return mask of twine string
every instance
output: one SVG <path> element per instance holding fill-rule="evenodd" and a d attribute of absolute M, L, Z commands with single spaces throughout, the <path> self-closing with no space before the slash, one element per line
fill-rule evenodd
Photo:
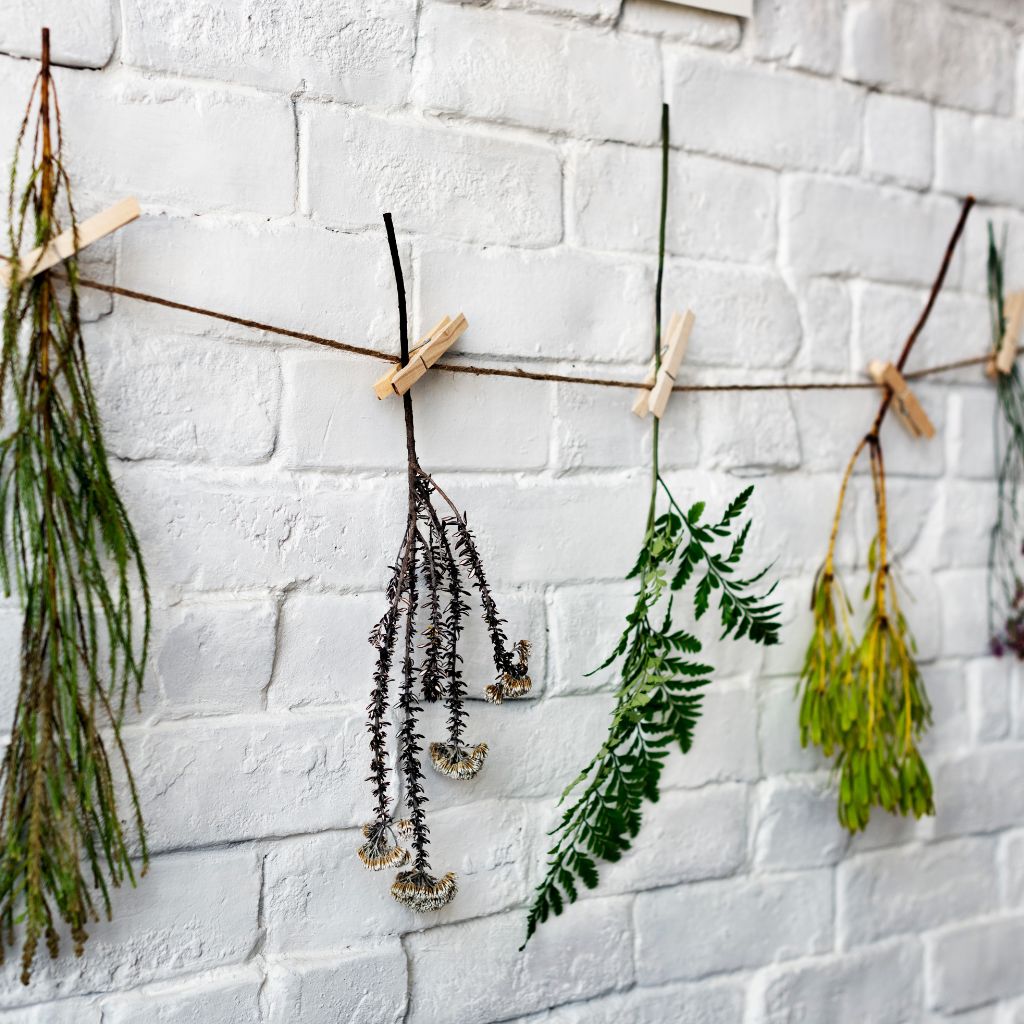
<path fill-rule="evenodd" d="M 393 364 L 397 361 L 394 353 L 373 347 L 356 345 L 308 332 L 300 331 L 230 314 L 111 284 L 83 278 L 78 281 L 80 287 L 187 313 L 328 348 Z M 600 387 L 638 390 L 651 388 L 641 381 L 571 375 L 511 368 L 489 367 L 440 361 L 432 367 L 433 371 Z M 849 390 L 876 390 L 880 386 L 870 381 L 804 381 L 800 382 L 693 384 L 677 384 L 671 389 L 675 392 L 703 393 L 708 392 Z M 905 380 L 916 380 L 985 363 L 991 357 L 987 354 L 936 365 L 905 373 Z"/>

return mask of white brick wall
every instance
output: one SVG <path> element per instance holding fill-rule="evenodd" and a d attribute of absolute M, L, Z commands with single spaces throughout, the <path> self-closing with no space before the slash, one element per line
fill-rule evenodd
<path fill-rule="evenodd" d="M 793 692 L 807 634 L 807 592 L 823 550 L 840 470 L 874 406 L 868 392 L 677 396 L 664 420 L 662 457 L 677 494 L 722 502 L 757 477 L 752 553 L 776 561 L 787 631 L 775 650 L 718 645 L 712 623 L 700 629 L 718 673 L 690 756 L 673 755 L 635 851 L 602 871 L 602 884 L 519 953 L 525 900 L 539 879 L 557 794 L 602 738 L 614 676 L 583 677 L 613 644 L 632 593 L 622 579 L 640 539 L 650 438 L 620 392 L 434 374 L 416 388 L 421 456 L 472 515 L 511 634 L 535 640 L 533 699 L 498 709 L 473 701 L 471 735 L 492 744 L 487 770 L 466 789 L 428 780 L 437 867 L 460 874 L 460 898 L 432 919 L 415 919 L 353 857 L 367 809 L 364 713 L 373 654 L 367 643 L 403 515 L 400 406 L 371 396 L 380 364 L 126 300 L 87 295 L 87 341 L 115 468 L 147 554 L 157 613 L 147 692 L 126 733 L 151 830 L 154 862 L 138 889 L 118 894 L 114 922 L 97 926 L 85 958 L 43 965 L 28 991 L 9 962 L 0 975 L 0 1024 L 838 1024 L 1023 1024 L 1024 673 L 987 655 L 984 566 L 992 500 L 992 389 L 973 369 L 920 389 L 940 437 L 919 445 L 886 426 L 896 547 L 915 601 L 908 606 L 936 713 L 929 749 L 939 815 L 921 824 L 882 817 L 852 841 L 837 826 L 827 765 L 799 743 Z M 915 362 L 972 356 L 986 345 L 985 220 L 1010 225 L 1010 285 L 1024 287 L 1024 13 L 1018 0 L 759 0 L 751 23 L 658 0 L 12 0 L 0 15 L 0 157 L 5 165 L 44 20 L 52 26 L 68 149 L 82 214 L 133 191 L 145 216 L 90 255 L 90 273 L 142 290 L 356 343 L 395 346 L 397 321 L 381 211 L 395 212 L 415 328 L 462 309 L 471 323 L 456 352 L 504 364 L 638 377 L 649 354 L 659 178 L 658 103 L 674 104 L 666 300 L 697 312 L 685 379 L 736 381 L 854 375 L 870 357 L 893 355 L 918 313 L 965 190 L 981 200 Z M 863 478 L 852 488 L 841 560 L 863 559 L 870 538 L 871 498 Z M 0 606 L 0 716 L 11 719 L 19 619 Z M 464 653 L 474 695 L 487 679 L 486 651 L 474 622 Z"/>

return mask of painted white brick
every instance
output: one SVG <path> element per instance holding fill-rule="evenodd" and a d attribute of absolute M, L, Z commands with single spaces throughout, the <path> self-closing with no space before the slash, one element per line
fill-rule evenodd
<path fill-rule="evenodd" d="M 387 573 L 382 568 L 398 548 L 403 510 L 396 492 L 365 484 L 354 488 L 326 481 L 301 483 L 285 478 L 248 479 L 237 482 L 218 477 L 183 477 L 171 471 L 134 468 L 125 472 L 117 483 L 141 542 L 150 578 L 155 585 L 188 586 L 204 590 L 263 587 L 313 581 L 346 586 L 381 586 Z M 205 539 L 202 548 L 196 547 L 199 536 Z"/>
<path fill-rule="evenodd" d="M 962 666 L 956 662 L 952 664 L 929 665 L 923 666 L 923 675 L 929 699 L 932 706 L 933 722 L 919 745 L 927 761 L 938 756 L 947 757 L 968 747 L 971 739 L 967 680 Z"/>
<path fill-rule="evenodd" d="M 3 53 L 38 59 L 41 49 L 41 26 L 51 26 L 51 60 L 57 64 L 74 67 L 101 68 L 107 65 L 113 53 L 117 35 L 112 8 L 103 0 L 85 0 L 70 4 L 62 0 L 28 0 L 5 11 L 4 23 L 0 33 L 0 49 Z"/>
<path fill-rule="evenodd" d="M 960 196 L 972 194 L 983 200 L 1014 205 L 1024 204 L 1024 186 L 1017 182 L 1014 175 L 1005 173 L 1005 167 L 1018 165 L 1024 156 L 1024 123 L 1004 118 L 975 116 L 955 111 L 938 111 L 936 117 L 936 188 Z"/>
<path fill-rule="evenodd" d="M 744 1014 L 745 994 L 742 984 L 722 982 L 690 985 L 673 985 L 656 988 L 634 988 L 628 992 L 559 1008 L 525 1019 L 522 1024 L 601 1024 L 619 1024 L 626 1019 L 632 1024 L 663 1024 L 666 1020 L 678 1024 L 719 1024 L 726 1021 L 740 1021 Z"/>
<path fill-rule="evenodd" d="M 942 535 L 941 546 L 934 563 L 936 567 L 970 568 L 987 566 L 992 527 L 997 506 L 997 486 L 993 481 L 950 481 L 943 496 Z M 992 510 L 991 515 L 979 516 L 978 508 Z"/>
<path fill-rule="evenodd" d="M 529 701 L 507 702 L 499 707 L 480 701 L 471 706 L 467 737 L 472 742 L 487 742 L 489 749 L 485 768 L 474 779 L 460 782 L 447 779 L 432 771 L 426 778 L 425 789 L 433 812 L 462 805 L 472 801 L 556 798 L 595 754 L 607 736 L 609 716 L 613 703 L 609 696 L 595 695 Z M 425 708 L 421 731 L 429 742 L 447 736 L 445 708 L 436 705 Z M 532 766 L 544 764 L 544 772 L 533 770 Z M 564 727 L 567 721 L 573 723 L 570 731 Z"/>
<path fill-rule="evenodd" d="M 778 580 L 773 602 L 781 604 L 779 643 L 766 649 L 761 676 L 787 676 L 795 678 L 803 667 L 806 650 L 813 631 L 813 618 L 808 614 L 813 586 L 813 576 L 794 578 L 785 578 Z M 773 692 L 770 686 L 759 687 L 761 693 L 767 695 Z M 795 690 L 791 678 L 788 694 L 792 701 Z M 766 764 L 766 775 L 776 774 L 774 770 Z M 786 742 L 791 738 L 786 729 Z M 784 696 L 784 688 L 777 696 Z"/>
<path fill-rule="evenodd" d="M 601 866 L 600 893 L 628 892 L 733 875 L 745 866 L 747 851 L 747 787 L 738 785 L 715 785 L 691 792 L 665 793 L 657 803 L 645 805 L 643 826 L 630 851 L 617 863 Z M 680 756 L 677 748 L 671 756 Z"/>
<path fill-rule="evenodd" d="M 751 19 L 753 51 L 759 58 L 781 62 L 789 66 L 827 75 L 833 74 L 839 65 L 843 4 L 838 0 L 826 0 L 800 10 L 782 0 L 771 0 L 758 5 L 755 18 Z"/>
<path fill-rule="evenodd" d="M 629 0 L 622 7 L 619 24 L 624 30 L 659 36 L 666 40 L 724 50 L 735 49 L 741 37 L 741 19 L 684 5 L 678 9 L 659 0 Z"/>
<path fill-rule="evenodd" d="M 855 0 L 846 9 L 843 74 L 852 80 L 952 106 L 981 111 L 1008 112 L 1012 95 L 1013 67 L 1013 41 L 1001 26 L 954 12 L 940 4 L 915 2 L 892 4 L 884 0 Z"/>
<path fill-rule="evenodd" d="M 268 707 L 275 710 L 334 704 L 362 706 L 369 696 L 376 651 L 368 642 L 369 631 L 382 615 L 385 602 L 383 593 L 365 594 L 290 594 L 281 608 L 281 624 L 272 681 L 267 692 Z"/>
<path fill-rule="evenodd" d="M 867 853 L 840 864 L 837 870 L 838 926 L 841 941 L 846 948 L 866 944 L 900 933 L 916 934 L 961 918 L 984 913 L 995 909 L 998 899 L 994 843 L 989 840 L 965 840 Z"/>
<path fill-rule="evenodd" d="M 396 939 L 366 949 L 348 949 L 320 957 L 296 957 L 270 963 L 264 996 L 268 1024 L 321 1024 L 325 1021 L 372 1021 L 376 1024 L 399 1024 L 405 1012 L 408 968 L 401 945 Z"/>
<path fill-rule="evenodd" d="M 290 222 L 251 223 L 204 217 L 189 220 L 146 217 L 121 233 L 120 285 L 129 289 L 174 297 L 176 301 L 360 345 L 387 340 L 397 350 L 398 321 L 394 298 L 394 280 L 383 225 L 373 238 L 364 239 Z M 180 330 L 209 332 L 217 323 L 185 313 L 172 313 L 126 300 L 121 304 L 126 313 L 146 324 L 170 321 Z M 232 336 L 251 337 L 243 328 L 222 326 L 218 330 L 232 332 Z M 408 263 L 408 252 L 403 250 L 403 262 Z M 230 277 L 222 271 L 230 266 Z"/>
<path fill-rule="evenodd" d="M 402 402 L 392 397 L 382 403 L 373 392 L 373 384 L 387 371 L 388 365 L 335 353 L 318 354 L 288 353 L 284 360 L 284 394 L 279 459 L 290 469 L 356 470 L 393 467 L 406 446 Z M 533 386 L 525 395 L 521 381 L 434 372 L 416 385 L 416 439 L 420 460 L 432 471 L 448 469 L 540 469 L 548 462 L 551 392 L 544 386 Z M 506 433 L 499 444 L 490 427 L 497 421 Z"/>
<path fill-rule="evenodd" d="M 983 569 L 949 571 L 936 575 L 940 583 L 943 654 L 947 656 L 974 656 L 987 654 L 989 650 L 987 590 L 987 571 Z"/>
<path fill-rule="evenodd" d="M 642 540 L 647 509 L 643 498 L 650 479 L 644 472 L 642 485 L 639 476 L 582 478 L 551 481 L 545 479 L 489 480 L 460 479 L 457 487 L 447 487 L 442 476 L 438 482 L 461 508 L 468 509 L 483 560 L 493 585 L 522 585 L 621 579 L 631 567 Z M 566 519 L 564 509 L 571 507 L 599 509 L 601 514 Z M 607 544 L 607 525 L 614 522 L 624 542 L 623 548 Z"/>
<path fill-rule="evenodd" d="M 693 308 L 696 318 L 680 379 L 685 384 L 691 366 L 781 367 L 790 363 L 801 346 L 801 326 L 796 300 L 780 275 L 772 270 L 734 265 L 673 259 L 666 266 L 664 294 L 667 308 Z"/>
<path fill-rule="evenodd" d="M 797 1021 L 826 1020 L 831 1024 L 899 1024 L 917 1018 L 923 989 L 921 949 L 915 942 L 881 945 L 858 953 L 816 958 L 770 969 L 757 980 L 753 1002 L 758 1021 L 768 1024 L 789 1024 Z"/>
<path fill-rule="evenodd" d="M 17 606 L 0 608 L 0 727 L 5 735 L 13 723 L 17 704 L 20 676 L 21 637 L 23 617 Z"/>
<path fill-rule="evenodd" d="M 69 999 L 57 1002 L 41 1003 L 5 1012 L 0 1011 L 0 1023 L 5 1024 L 102 1024 L 100 1004 L 94 999 Z"/>
<path fill-rule="evenodd" d="M 795 176 L 783 182 L 782 221 L 786 228 L 782 236 L 781 252 L 784 263 L 805 274 L 858 275 L 877 280 L 929 285 L 936 272 L 957 217 L 957 204 L 950 200 L 924 198 L 908 193 L 819 177 Z"/>
<path fill-rule="evenodd" d="M 89 346 L 90 364 L 109 452 L 134 461 L 151 458 L 247 465 L 266 460 L 275 448 L 281 382 L 276 355 L 251 346 L 227 345 L 219 340 L 208 343 L 174 336 L 140 337 L 138 331 L 115 331 L 101 339 L 90 333 Z"/>
<path fill-rule="evenodd" d="M 158 636 L 153 648 L 156 669 L 167 710 L 173 716 L 258 711 L 262 705 L 262 694 L 269 684 L 274 658 L 277 609 L 273 601 L 187 603 L 160 615 Z"/>
<path fill-rule="evenodd" d="M 136 888 L 119 889 L 113 896 L 113 920 L 96 923 L 89 927 L 88 955 L 76 959 L 66 941 L 56 962 L 43 955 L 37 962 L 32 981 L 32 998 L 37 1000 L 86 993 L 105 992 L 243 961 L 256 942 L 259 877 L 257 858 L 250 850 L 184 853 L 155 858 Z M 25 999 L 17 979 L 20 969 L 17 957 L 11 957 L 0 971 L 0 1006 L 9 1007 Z"/>
<path fill-rule="evenodd" d="M 450 354 L 547 359 L 577 359 L 597 362 L 647 359 L 652 347 L 654 295 L 653 275 L 643 266 L 566 247 L 537 251 L 488 246 L 481 249 L 432 246 L 418 249 L 416 265 L 416 307 L 421 328 L 425 331 L 447 311 L 464 310 L 470 326 Z M 472 386 L 486 390 L 487 383 L 477 379 Z"/>
<path fill-rule="evenodd" d="M 1001 843 L 1001 887 L 1004 903 L 1008 906 L 1017 908 L 1024 907 L 1024 836 L 1020 833 L 1009 833 Z"/>
<path fill-rule="evenodd" d="M 697 258 L 704 257 L 750 262 L 764 262 L 773 256 L 776 243 L 776 175 L 768 171 L 728 163 L 676 150 L 672 153 L 666 246 L 670 253 Z M 579 147 L 572 162 L 575 203 L 574 238 L 591 248 L 636 251 L 651 255 L 657 253 L 660 194 L 661 151 L 613 144 Z M 630 188 L 622 190 L 621 182 L 630 181 Z"/>
<path fill-rule="evenodd" d="M 705 689 L 701 718 L 697 726 L 694 743 L 690 751 L 684 755 L 676 748 L 672 749 L 663 774 L 663 787 L 699 787 L 711 782 L 745 782 L 755 780 L 760 775 L 758 762 L 756 708 L 751 690 L 713 682 Z"/>
<path fill-rule="evenodd" d="M 854 171 L 860 159 L 861 94 L 855 89 L 805 76 L 685 53 L 674 60 L 669 76 L 673 121 L 672 142 L 687 149 L 772 167 L 843 172 Z"/>
<path fill-rule="evenodd" d="M 797 282 L 797 297 L 805 345 L 802 358 L 808 369 L 840 374 L 849 370 L 852 327 L 852 305 L 848 285 L 844 282 L 823 277 Z M 801 401 L 813 396 L 815 392 L 808 392 L 801 396 Z"/>
<path fill-rule="evenodd" d="M 786 393 L 754 393 L 743 395 L 742 403 L 737 404 L 735 394 L 701 396 L 701 448 L 706 466 L 743 475 L 761 476 L 797 468 L 801 462 L 801 448 L 792 401 Z"/>
<path fill-rule="evenodd" d="M 1020 821 L 1024 803 L 1024 795 L 1014 781 L 1018 777 L 1021 752 L 1019 748 L 1002 746 L 977 751 L 965 757 L 936 765 L 932 772 L 936 799 L 936 833 L 943 836 L 992 832 L 1013 826 Z"/>
<path fill-rule="evenodd" d="M 950 451 L 949 463 L 957 476 L 970 480 L 986 480 L 992 477 L 996 464 L 995 438 L 996 396 L 994 389 L 959 389 L 950 396 L 950 418 L 948 444 Z"/>
<path fill-rule="evenodd" d="M 521 903 L 527 890 L 535 828 L 527 819 L 527 805 L 511 801 L 479 801 L 440 812 L 427 807 L 431 839 L 429 852 L 437 873 L 455 871 L 460 891 L 451 905 L 428 917 L 419 916 L 393 901 L 389 891 L 394 872 L 369 873 L 355 854 L 363 840 L 358 829 L 276 843 L 267 855 L 265 867 L 266 889 L 264 912 L 267 930 L 266 950 L 272 957 L 312 953 L 346 945 L 354 940 L 377 939 L 505 911 Z"/>
<path fill-rule="evenodd" d="M 259 993 L 263 978 L 254 964 L 240 968 L 223 971 L 180 982 L 161 983 L 105 999 L 102 1003 L 104 1024 L 245 1024 L 259 1019 Z"/>
<path fill-rule="evenodd" d="M 640 894 L 636 900 L 634 916 L 637 938 L 637 976 L 641 984 L 657 984 L 675 980 L 697 979 L 712 974 L 752 968 L 830 949 L 832 899 L 829 875 L 823 871 L 798 875 L 716 881 Z"/>
<path fill-rule="evenodd" d="M 983 15 L 987 15 L 1012 24 L 1020 24 L 1022 13 L 1015 0 L 947 0 L 948 6 L 965 12 Z"/>
<path fill-rule="evenodd" d="M 872 358 L 893 359 L 898 356 L 902 344 L 919 317 L 926 301 L 926 290 L 862 283 L 855 288 L 857 328 L 855 332 L 854 365 L 862 373 Z M 941 295 L 926 326 L 915 343 L 907 370 L 947 362 L 961 353 L 982 354 L 986 347 L 985 335 L 988 322 L 987 304 L 978 298 L 952 292 L 947 288 Z M 972 384 L 978 381 L 980 370 L 975 366 L 961 379 L 954 373 L 915 383 L 914 390 L 933 395 L 928 413 L 941 415 L 940 407 L 946 388 L 938 389 L 937 381 L 955 382 L 962 379 Z M 957 257 L 954 261 L 947 283 L 956 279 Z M 939 257 L 936 249 L 929 264 L 937 271 Z M 925 453 L 925 446 L 917 445 L 919 457 Z M 966 248 L 961 255 L 968 259 Z"/>
<path fill-rule="evenodd" d="M 562 917 L 551 920 L 539 929 L 522 954 L 516 952 L 525 935 L 525 914 L 520 912 L 475 920 L 455 929 L 446 926 L 406 937 L 405 947 L 416 972 L 407 1019 L 408 1024 L 488 1024 L 495 1020 L 621 989 L 633 981 L 632 944 L 630 940 L 629 901 L 625 898 L 591 899 L 569 907 Z M 465 970 L 466 950 L 474 950 L 474 971 Z"/>
<path fill-rule="evenodd" d="M 618 14 L 624 0 L 499 0 L 498 6 L 510 8 L 523 8 L 550 12 L 556 14 L 577 16 L 581 19 L 598 22 L 611 22 Z"/>
<path fill-rule="evenodd" d="M 758 868 L 770 870 L 788 870 L 820 867 L 834 864 L 843 857 L 849 842 L 849 835 L 838 822 L 834 786 L 821 779 L 802 779 L 797 781 L 772 780 L 764 784 L 758 792 L 754 841 L 754 862 Z"/>
<path fill-rule="evenodd" d="M 362 707 L 368 698 L 377 653 L 368 641 L 369 631 L 382 615 L 386 604 L 383 593 L 363 594 L 290 594 L 284 605 L 273 680 L 267 695 L 269 708 L 290 710 L 321 705 L 344 704 Z M 544 689 L 546 643 L 542 597 L 523 593 L 494 593 L 501 615 L 507 619 L 506 631 L 513 642 L 523 637 L 534 642 L 530 658 L 534 697 Z M 494 673 L 492 649 L 474 598 L 469 602 L 470 609 L 460 646 L 465 678 L 471 682 L 471 698 L 482 695 L 482 680 L 489 680 Z"/>
<path fill-rule="evenodd" d="M 148 829 L 150 849 L 157 850 L 351 826 L 360 823 L 369 802 L 369 789 L 363 781 L 368 752 L 363 714 L 342 716 L 261 715 L 238 719 L 168 724 L 148 730 L 132 730 L 126 741 Z"/>
<path fill-rule="evenodd" d="M 985 658 L 970 662 L 967 668 L 967 678 L 973 733 L 976 740 L 985 743 L 1001 740 L 1008 736 L 1012 720 L 1011 705 L 1012 664 L 1007 659 Z"/>
<path fill-rule="evenodd" d="M 409 0 L 381 0 L 370 7 L 355 0 L 308 3 L 291 0 L 269 6 L 188 0 L 132 0 L 124 6 L 123 62 L 149 69 L 249 84 L 287 93 L 304 87 L 309 92 L 349 102 L 397 105 L 404 101 L 408 89 L 415 43 L 415 4 Z"/>
<path fill-rule="evenodd" d="M 307 106 L 301 110 L 300 127 L 310 150 L 318 155 L 302 169 L 306 208 L 324 223 L 343 228 L 378 226 L 382 212 L 393 211 L 396 229 L 464 240 L 540 246 L 557 243 L 561 237 L 561 165 L 555 149 L 538 144 L 507 141 L 492 134 L 434 127 L 422 121 L 395 121 L 329 106 Z"/>
<path fill-rule="evenodd" d="M 247 211 L 264 215 L 283 215 L 293 211 L 295 182 L 294 116 L 288 98 L 181 82 L 149 80 L 121 73 L 108 77 L 68 75 L 58 83 L 69 169 L 81 192 L 101 193 L 110 200 L 132 193 L 144 202 L 181 207 L 191 213 L 220 210 Z"/>
<path fill-rule="evenodd" d="M 965 1010 L 998 999 L 1021 995 L 1024 991 L 1024 977 L 1019 970 L 1019 952 L 1024 944 L 1024 916 L 1019 915 L 1002 919 L 998 918 L 955 926 L 939 934 L 929 943 L 928 966 L 930 1006 L 946 1011 Z"/>
<path fill-rule="evenodd" d="M 413 101 L 425 109 L 602 139 L 617 139 L 640 144 L 656 142 L 659 134 L 662 95 L 658 43 L 639 36 L 566 28 L 525 15 L 447 5 L 428 6 L 420 19 Z"/>
<path fill-rule="evenodd" d="M 760 566 L 769 551 L 776 562 L 773 575 L 816 572 L 825 555 L 832 514 L 838 496 L 839 482 L 833 474 L 812 474 L 804 477 L 802 483 L 802 500 L 794 503 L 792 483 L 787 476 L 769 476 L 758 480 L 751 504 L 753 524 L 746 547 L 753 565 L 754 553 L 761 553 Z M 847 528 L 842 531 L 837 548 L 837 559 L 840 566 L 849 564 L 861 556 L 854 529 Z M 844 522 L 849 528 L 855 520 L 856 495 L 848 495 Z M 778 517 L 770 510 L 786 508 L 786 517 Z M 732 483 L 729 490 L 736 491 Z"/>
<path fill-rule="evenodd" d="M 878 93 L 870 93 L 866 101 L 864 135 L 864 169 L 868 176 L 906 186 L 924 188 L 931 182 L 933 170 L 933 115 L 930 105 L 915 100 Z"/>
<path fill-rule="evenodd" d="M 607 430 L 610 410 L 630 408 L 639 390 L 611 390 L 565 385 L 557 391 L 557 416 L 554 427 L 556 448 L 555 463 L 559 469 L 630 468 L 649 463 L 651 456 L 652 419 L 632 417 L 618 424 L 618 429 L 610 435 Z M 670 402 L 660 422 L 659 439 L 659 462 L 664 469 L 691 468 L 699 462 L 699 396 L 676 395 Z M 638 370 L 633 376 L 640 380 L 643 374 Z"/>
<path fill-rule="evenodd" d="M 597 672 L 598 667 L 613 650 L 616 641 L 626 627 L 626 616 L 634 608 L 636 587 L 632 580 L 598 587 L 584 586 L 562 586 L 555 589 L 550 601 L 552 676 L 549 691 L 554 695 L 562 695 L 606 691 L 616 686 L 619 677 L 616 663 Z"/>

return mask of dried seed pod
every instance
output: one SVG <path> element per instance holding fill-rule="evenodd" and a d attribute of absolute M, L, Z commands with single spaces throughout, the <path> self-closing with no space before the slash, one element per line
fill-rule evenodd
<path fill-rule="evenodd" d="M 409 852 L 400 846 L 396 837 L 396 831 L 398 827 L 373 821 L 363 826 L 363 834 L 366 840 L 357 850 L 359 858 L 368 869 L 378 871 L 393 867 L 401 867 L 408 863 L 410 857 Z"/>
<path fill-rule="evenodd" d="M 418 912 L 427 912 L 439 909 L 451 902 L 457 894 L 458 888 L 454 873 L 448 872 L 440 880 L 425 871 L 415 869 L 399 872 L 391 888 L 392 897 L 399 903 Z"/>
<path fill-rule="evenodd" d="M 430 755 L 434 768 L 441 774 L 451 778 L 466 780 L 475 777 L 483 766 L 488 750 L 487 743 L 480 743 L 470 747 L 464 747 L 460 744 L 433 742 L 430 746 Z"/>

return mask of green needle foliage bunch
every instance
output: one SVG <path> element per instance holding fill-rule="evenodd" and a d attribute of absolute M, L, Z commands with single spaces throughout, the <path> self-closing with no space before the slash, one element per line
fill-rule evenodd
<path fill-rule="evenodd" d="M 83 952 L 87 923 L 111 912 L 111 888 L 135 879 L 126 832 L 116 800 L 115 762 L 127 775 L 130 822 L 141 841 L 143 871 L 147 855 L 141 813 L 119 730 L 129 696 L 140 692 L 149 630 L 149 601 L 140 548 L 110 474 L 81 334 L 75 258 L 65 261 L 62 293 L 50 271 L 35 275 L 19 261 L 27 246 L 44 246 L 60 232 L 61 210 L 74 227 L 68 175 L 62 161 L 59 111 L 49 71 L 47 37 L 44 31 L 43 59 L 18 136 L 8 208 L 11 277 L 4 313 L 0 374 L 5 430 L 0 446 L 0 573 L 6 593 L 17 592 L 24 613 L 17 706 L 2 767 L 3 800 L 0 815 L 0 948 L 15 943 L 15 924 L 23 925 L 22 982 L 28 984 L 39 939 L 44 938 L 51 956 L 58 955 L 58 920 L 68 924 L 77 956 Z M 136 585 L 144 596 L 140 643 L 132 600 Z M 26 181 L 18 186 L 24 149 L 32 148 Z M 51 106 L 55 113 L 56 147 L 51 138 Z"/>
<path fill-rule="evenodd" d="M 993 652 L 999 656 L 1010 650 L 1020 659 L 1024 659 L 1024 536 L 1021 502 L 1024 483 L 1024 383 L 1015 361 L 1006 374 L 995 370 L 994 359 L 1007 328 L 1004 282 L 1004 262 L 1005 238 L 1002 246 L 997 246 L 993 229 L 989 223 L 988 281 L 993 341 L 993 371 L 998 398 L 995 423 L 996 443 L 996 474 L 998 483 L 997 516 L 990 536 L 989 559 L 989 633 Z"/>
<path fill-rule="evenodd" d="M 697 636 L 673 624 L 674 603 L 691 583 L 695 618 L 700 619 L 717 599 L 723 636 L 770 645 L 777 642 L 779 606 L 754 591 L 768 570 L 743 579 L 738 571 L 751 523 L 740 523 L 753 489 L 747 487 L 717 519 L 705 519 L 705 503 L 697 502 L 684 512 L 658 471 L 659 420 L 653 420 L 652 482 L 646 533 L 638 559 L 627 578 L 637 582 L 636 603 L 627 618 L 625 630 L 602 669 L 620 660 L 622 672 L 606 741 L 561 797 L 566 807 L 552 835 L 556 837 L 548 855 L 547 871 L 528 914 L 526 942 L 542 923 L 578 898 L 578 882 L 591 889 L 598 885 L 597 860 L 617 862 L 640 832 L 644 801 L 658 801 L 661 771 L 673 745 L 688 753 L 702 706 L 702 689 L 709 684 L 713 668 L 693 658 L 702 651 Z M 662 188 L 654 347 L 656 364 L 660 364 L 661 307 L 667 208 L 669 134 L 667 105 L 662 118 Z"/>
<path fill-rule="evenodd" d="M 917 744 L 931 721 L 931 710 L 915 656 L 916 649 L 900 604 L 889 553 L 884 457 L 879 432 L 894 396 L 888 388 L 869 432 L 859 441 L 843 475 L 825 561 L 815 580 L 812 601 L 814 628 L 800 679 L 802 696 L 799 719 L 803 746 L 812 743 L 833 760 L 839 783 L 838 820 L 852 833 L 867 827 L 872 807 L 918 816 L 934 813 L 932 782 Z M 859 631 L 853 608 L 835 572 L 835 550 L 846 493 L 856 465 L 865 448 L 869 452 L 877 527 L 868 558 L 869 581 L 863 595 L 868 607 L 863 629 Z M 970 197 L 964 205 L 927 304 L 904 346 L 897 367 L 901 371 L 934 306 L 973 201 Z"/>

